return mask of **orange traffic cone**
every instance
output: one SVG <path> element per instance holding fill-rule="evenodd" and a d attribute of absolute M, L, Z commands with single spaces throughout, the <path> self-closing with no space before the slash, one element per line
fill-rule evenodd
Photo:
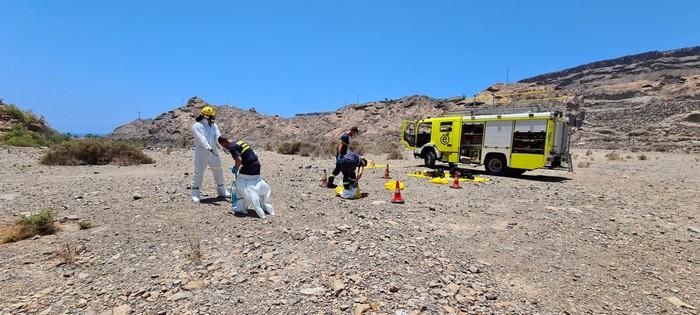
<path fill-rule="evenodd" d="M 392 200 L 391 201 L 392 203 L 396 203 L 403 204 L 404 202 L 404 200 L 402 196 L 401 197 L 400 187 L 400 183 L 397 179 L 396 182 L 396 186 L 394 195 Z"/>
<path fill-rule="evenodd" d="M 385 169 L 383 178 L 386 179 L 390 179 L 389 164 L 387 164 Z"/>
<path fill-rule="evenodd" d="M 459 171 L 455 171 L 454 180 L 452 184 L 451 183 L 450 188 L 456 189 L 460 189 L 462 188 L 459 183 L 459 179 L 460 173 Z"/>
<path fill-rule="evenodd" d="M 327 174 L 325 169 L 323 169 L 322 177 L 320 179 L 320 186 L 322 187 L 326 187 L 328 183 Z"/>

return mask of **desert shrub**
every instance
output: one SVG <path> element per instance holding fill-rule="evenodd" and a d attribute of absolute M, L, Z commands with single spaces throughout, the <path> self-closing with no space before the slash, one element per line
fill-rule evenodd
<path fill-rule="evenodd" d="M 277 153 L 291 155 L 296 154 L 304 156 L 309 156 L 315 152 L 317 148 L 317 146 L 313 144 L 308 143 L 304 142 L 297 141 L 293 142 L 285 142 L 280 144 L 277 149 Z"/>
<path fill-rule="evenodd" d="M 314 153 L 315 156 L 324 157 L 335 157 L 338 143 L 334 141 L 330 141 L 326 140 L 327 141 L 322 141 L 317 147 L 315 152 Z"/>
<path fill-rule="evenodd" d="M 591 151 L 590 149 L 586 151 L 585 155 L 587 156 L 591 156 L 593 154 L 592 149 Z"/>
<path fill-rule="evenodd" d="M 46 141 L 39 133 L 32 131 L 26 129 L 22 127 L 17 127 L 8 132 L 1 135 L 0 137 L 0 141 L 5 144 L 13 146 L 26 147 L 38 147 L 46 145 Z"/>
<path fill-rule="evenodd" d="M 317 146 L 313 144 L 307 143 L 301 143 L 299 147 L 299 150 L 298 154 L 302 156 L 310 156 L 316 152 L 317 150 Z"/>
<path fill-rule="evenodd" d="M 186 237 L 189 248 L 188 258 L 193 262 L 197 264 L 199 264 L 203 258 L 203 254 L 201 248 L 201 241 L 199 237 L 194 235 L 190 235 Z"/>
<path fill-rule="evenodd" d="M 397 148 L 387 154 L 387 160 L 401 160 L 403 159 L 403 155 L 400 149 Z"/>
<path fill-rule="evenodd" d="M 579 168 L 586 168 L 590 167 L 591 163 L 588 161 L 582 161 L 577 164 L 578 169 Z"/>
<path fill-rule="evenodd" d="M 351 142 L 348 150 L 356 153 L 362 155 L 367 151 L 364 145 L 360 142 Z"/>
<path fill-rule="evenodd" d="M 618 151 L 613 151 L 608 153 L 605 156 L 608 160 L 613 161 L 624 160 Z"/>
<path fill-rule="evenodd" d="M 640 154 L 638 157 L 639 160 L 646 160 L 649 158 L 644 154 Z"/>
<path fill-rule="evenodd" d="M 42 157 L 41 163 L 48 165 L 103 165 L 112 163 L 119 165 L 151 164 L 155 161 L 143 153 L 141 149 L 132 144 L 121 142 L 116 142 L 97 139 L 82 139 L 69 141 L 53 147 Z"/>
<path fill-rule="evenodd" d="M 296 154 L 299 152 L 299 148 L 301 144 L 301 142 L 284 142 L 280 144 L 279 144 L 277 148 L 277 153 L 289 155 Z"/>
<path fill-rule="evenodd" d="M 82 230 L 89 229 L 95 226 L 94 225 L 92 222 L 85 220 L 80 220 L 78 223 L 79 228 Z"/>
<path fill-rule="evenodd" d="M 57 256 L 63 263 L 68 264 L 72 264 L 76 262 L 77 258 L 77 247 L 69 241 L 65 241 L 61 246 L 57 252 Z"/>
<path fill-rule="evenodd" d="M 55 212 L 48 210 L 43 210 L 22 218 L 11 224 L 0 229 L 0 243 L 6 243 L 19 241 L 25 239 L 30 238 L 36 235 L 47 235 L 52 234 L 58 231 L 58 227 L 54 224 L 55 216 Z"/>

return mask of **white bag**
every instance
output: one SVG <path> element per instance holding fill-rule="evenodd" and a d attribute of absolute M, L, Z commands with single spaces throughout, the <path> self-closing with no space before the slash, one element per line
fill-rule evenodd
<path fill-rule="evenodd" d="M 236 192 L 243 198 L 237 202 L 236 208 L 236 212 L 247 213 L 248 206 L 252 205 L 257 215 L 261 218 L 265 218 L 265 211 L 270 215 L 274 215 L 274 210 L 272 206 L 270 195 L 271 195 L 271 188 L 265 181 L 261 179 L 260 175 L 252 175 L 238 174 L 236 185 Z"/>

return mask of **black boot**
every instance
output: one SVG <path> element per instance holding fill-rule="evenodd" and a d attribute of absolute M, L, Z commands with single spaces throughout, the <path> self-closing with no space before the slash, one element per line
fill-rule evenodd
<path fill-rule="evenodd" d="M 335 178 L 335 176 L 330 176 L 328 179 L 326 188 L 335 188 L 338 186 L 333 183 Z"/>

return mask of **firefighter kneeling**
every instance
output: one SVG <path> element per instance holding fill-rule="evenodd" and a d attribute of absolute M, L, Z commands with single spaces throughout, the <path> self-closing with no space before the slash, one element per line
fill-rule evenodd
<path fill-rule="evenodd" d="M 341 171 L 343 175 L 343 189 L 340 193 L 340 197 L 346 199 L 355 199 L 359 197 L 359 189 L 358 182 L 362 176 L 363 170 L 367 164 L 367 160 L 361 157 L 357 153 L 349 152 L 343 156 L 339 162 Z"/>

